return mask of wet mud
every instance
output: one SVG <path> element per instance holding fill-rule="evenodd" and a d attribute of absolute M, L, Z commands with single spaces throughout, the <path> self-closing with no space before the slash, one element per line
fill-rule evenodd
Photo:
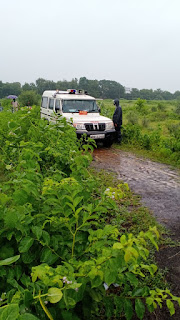
<path fill-rule="evenodd" d="M 148 207 L 152 211 L 158 222 L 166 227 L 172 240 L 180 242 L 180 176 L 177 170 L 174 170 L 168 166 L 145 159 L 140 158 L 128 152 L 111 148 L 102 148 L 98 147 L 93 154 L 93 166 L 98 169 L 103 169 L 114 172 L 117 174 L 118 179 L 128 183 L 132 191 L 141 196 L 142 204 Z M 157 263 L 161 269 L 168 269 L 167 279 L 171 286 L 173 294 L 180 296 L 180 246 L 171 247 L 167 246 L 160 249 L 156 256 Z M 170 317 L 169 312 L 157 312 L 155 316 L 147 319 L 180 319 L 180 311 L 179 308 L 174 316 Z"/>
<path fill-rule="evenodd" d="M 177 171 L 173 170 L 166 165 L 139 158 L 130 153 L 111 148 L 107 149 L 103 148 L 99 148 L 94 151 L 94 161 L 93 165 L 98 168 L 109 170 L 117 173 L 118 179 L 128 183 L 131 189 L 142 197 L 142 203 L 151 209 L 159 222 L 169 228 L 176 228 L 179 223 L 180 227 L 180 177 Z"/>

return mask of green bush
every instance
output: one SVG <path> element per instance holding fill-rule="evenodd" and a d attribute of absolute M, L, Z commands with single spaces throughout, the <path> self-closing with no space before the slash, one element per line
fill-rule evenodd
<path fill-rule="evenodd" d="M 180 115 L 180 101 L 178 101 L 176 106 L 175 113 L 179 115 Z"/>
<path fill-rule="evenodd" d="M 180 140 L 180 124 L 178 123 L 169 123 L 167 126 L 169 131 L 171 134 L 172 135 L 177 139 Z"/>
<path fill-rule="evenodd" d="M 11 111 L 12 104 L 11 106 L 12 99 L 1 99 L 1 104 L 3 108 L 3 111 Z"/>
<path fill-rule="evenodd" d="M 160 289 L 152 287 L 152 281 L 158 267 L 149 261 L 150 247 L 158 248 L 158 243 L 159 234 L 155 226 L 144 232 L 140 232 L 137 236 L 120 232 L 115 225 L 111 225 L 108 218 L 114 216 L 117 209 L 116 200 L 124 199 L 129 191 L 128 184 L 121 184 L 116 188 L 111 188 L 98 192 L 96 178 L 89 172 L 88 167 L 92 157 L 90 151 L 92 147 L 85 144 L 81 150 L 74 128 L 68 124 L 64 118 L 58 117 L 55 124 L 48 124 L 44 120 L 39 118 L 39 108 L 34 107 L 30 110 L 23 109 L 14 114 L 4 112 L 0 121 L 0 131 L 1 164 L 4 177 L 0 184 L 0 243 L 1 247 L 0 256 L 0 278 L 1 284 L 0 307 L 0 319 L 19 320 L 34 319 L 97 319 L 99 313 L 101 319 L 125 317 L 130 320 L 135 312 L 141 320 L 145 312 L 145 305 L 151 313 L 166 300 L 171 315 L 175 314 L 174 302 L 180 303 L 180 299 L 176 297 L 167 289 Z M 139 135 L 139 126 L 129 126 L 126 131 L 127 139 L 142 139 L 146 148 L 150 137 Z"/>
<path fill-rule="evenodd" d="M 159 151 L 160 155 L 166 158 L 170 157 L 172 155 L 172 151 L 170 149 L 163 147 L 165 148 L 161 148 Z"/>
<path fill-rule="evenodd" d="M 160 111 L 165 111 L 166 110 L 166 106 L 162 103 L 158 103 L 157 105 L 157 109 Z"/>
<path fill-rule="evenodd" d="M 148 113 L 147 104 L 146 106 L 147 101 L 142 99 L 138 98 L 135 104 L 135 107 L 139 114 L 140 113 L 142 115 L 144 115 Z"/>
<path fill-rule="evenodd" d="M 22 107 L 27 106 L 31 106 L 40 104 L 40 99 L 41 99 L 40 95 L 38 95 L 35 91 L 31 90 L 29 91 L 24 91 L 19 95 L 18 100 L 21 108 Z"/>
<path fill-rule="evenodd" d="M 152 105 L 151 112 L 157 112 L 157 107 L 153 106 Z"/>
<path fill-rule="evenodd" d="M 126 118 L 128 122 L 128 124 L 137 125 L 138 123 L 138 114 L 133 111 L 131 111 L 127 114 Z"/>
<path fill-rule="evenodd" d="M 149 119 L 146 118 L 148 117 L 143 117 L 142 120 L 142 126 L 145 128 L 149 127 L 149 121 L 150 123 Z"/>

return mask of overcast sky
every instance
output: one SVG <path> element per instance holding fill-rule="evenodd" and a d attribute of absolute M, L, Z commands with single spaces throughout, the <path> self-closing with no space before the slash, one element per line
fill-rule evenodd
<path fill-rule="evenodd" d="M 142 89 L 142 88 L 153 89 L 159 88 L 173 92 L 180 89 L 180 0 L 28 0 L 0 0 L 0 37 L 1 41 L 0 52 L 0 80 L 4 82 L 13 82 L 18 81 L 22 84 L 33 82 L 40 77 L 55 81 L 66 79 L 85 77 L 99 80 L 103 79 L 114 80 L 127 87 Z"/>

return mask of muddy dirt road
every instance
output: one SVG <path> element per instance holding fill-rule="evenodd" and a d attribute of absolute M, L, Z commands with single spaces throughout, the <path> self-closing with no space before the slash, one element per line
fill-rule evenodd
<path fill-rule="evenodd" d="M 179 226 L 180 228 L 180 177 L 177 171 L 171 170 L 168 166 L 147 160 L 139 158 L 130 153 L 111 148 L 109 149 L 99 148 L 94 151 L 94 160 L 93 165 L 98 168 L 106 169 L 117 173 L 119 179 L 128 183 L 131 189 L 142 197 L 142 203 L 151 209 L 159 222 L 170 229 L 175 229 Z"/>
<path fill-rule="evenodd" d="M 94 160 L 92 164 L 95 168 L 116 172 L 118 179 L 128 183 L 132 191 L 141 196 L 143 205 L 149 207 L 152 211 L 159 223 L 163 224 L 169 230 L 172 239 L 180 242 L 180 176 L 176 170 L 172 170 L 169 166 L 144 159 L 139 158 L 132 154 L 131 153 L 111 148 L 107 149 L 103 148 L 98 148 L 94 151 L 93 156 Z M 167 268 L 169 271 L 166 277 L 167 281 L 170 283 L 172 292 L 176 295 L 180 297 L 180 246 L 162 246 L 156 256 L 157 263 L 161 269 Z M 174 316 L 170 317 L 168 310 L 158 311 L 144 319 L 159 320 L 180 319 L 180 310 L 178 307 Z"/>

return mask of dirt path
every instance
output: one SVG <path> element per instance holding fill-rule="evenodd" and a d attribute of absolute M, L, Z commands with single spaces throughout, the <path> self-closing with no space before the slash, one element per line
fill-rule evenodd
<path fill-rule="evenodd" d="M 94 156 L 93 166 L 97 168 L 116 172 L 118 176 L 118 179 L 128 183 L 131 189 L 142 197 L 142 203 L 146 206 L 150 208 L 160 224 L 165 225 L 170 232 L 172 239 L 180 242 L 180 177 L 177 171 L 173 170 L 168 166 L 137 157 L 131 153 L 111 148 L 109 149 L 99 148 L 94 151 L 93 157 Z M 172 292 L 176 295 L 180 296 L 180 246 L 176 247 L 167 247 L 161 248 L 156 257 L 158 265 L 163 269 L 168 267 L 169 273 L 168 271 L 167 279 L 170 283 L 172 287 Z M 150 319 L 166 320 L 164 319 L 180 319 L 180 310 L 177 310 L 176 314 L 171 318 L 168 312 L 156 314 L 155 318 Z"/>
<path fill-rule="evenodd" d="M 113 149 L 98 148 L 94 152 L 94 158 L 96 167 L 114 171 L 117 173 L 119 179 L 127 182 L 134 192 L 142 196 L 142 202 L 151 209 L 159 222 L 165 225 L 169 228 L 177 228 L 178 224 L 180 227 L 180 177 L 176 171 L 171 170 L 168 166 L 147 160 L 139 158 L 130 153 Z"/>

